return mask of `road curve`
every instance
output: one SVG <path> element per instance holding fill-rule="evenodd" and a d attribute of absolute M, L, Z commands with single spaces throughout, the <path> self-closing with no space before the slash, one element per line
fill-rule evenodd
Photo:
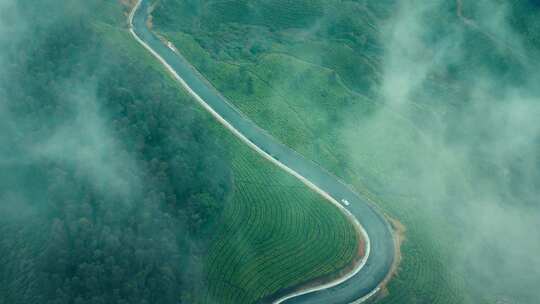
<path fill-rule="evenodd" d="M 285 296 L 274 303 L 346 304 L 362 302 L 377 292 L 380 285 L 390 273 L 394 261 L 395 246 L 391 228 L 384 216 L 369 204 L 367 200 L 358 195 L 333 175 L 281 143 L 256 125 L 233 106 L 194 69 L 185 59 L 163 43 L 146 27 L 149 5 L 148 0 L 139 0 L 130 15 L 130 31 L 136 40 L 157 58 L 182 86 L 208 111 L 221 123 L 253 149 L 284 170 L 298 178 L 312 189 L 340 208 L 357 228 L 363 233 L 367 243 L 366 256 L 350 273 L 332 282 Z M 351 204 L 346 207 L 338 203 L 345 198 Z"/>

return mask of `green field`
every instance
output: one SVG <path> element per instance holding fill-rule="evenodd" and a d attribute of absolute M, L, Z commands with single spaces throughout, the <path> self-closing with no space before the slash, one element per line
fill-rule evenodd
<path fill-rule="evenodd" d="M 511 49 L 503 42 L 510 37 L 511 30 L 497 28 L 496 23 L 480 13 L 480 29 L 466 25 L 456 16 L 456 3 L 452 1 L 420 2 L 422 9 L 387 1 L 212 1 L 168 1 L 161 1 L 153 13 L 155 30 L 174 43 L 181 53 L 245 114 L 289 146 L 337 174 L 407 227 L 406 238 L 402 248 L 403 259 L 397 275 L 388 286 L 389 293 L 379 303 L 491 303 L 499 299 L 516 299 L 528 303 L 535 298 L 534 292 L 516 288 L 523 284 L 533 287 L 537 273 L 507 279 L 504 269 L 494 273 L 505 255 L 521 256 L 519 251 L 508 253 L 500 242 L 499 227 L 507 226 L 498 218 L 489 223 L 477 209 L 480 200 L 489 208 L 509 208 L 525 215 L 534 204 L 537 181 L 526 172 L 537 163 L 538 145 L 520 146 L 503 158 L 497 153 L 503 143 L 523 131 L 505 123 L 513 119 L 509 92 L 522 92 L 526 95 L 536 96 L 534 85 L 525 81 L 527 75 L 537 75 L 519 60 L 538 58 L 538 36 L 530 29 L 538 26 L 533 11 L 527 12 L 524 0 L 499 9 L 509 11 L 509 28 L 516 27 L 528 49 Z M 493 4 L 489 1 L 478 4 L 465 0 L 467 15 Z M 520 103 L 538 113 L 538 108 L 524 98 Z M 507 262 L 505 270 L 519 268 L 515 263 Z M 490 289 L 478 285 L 487 280 L 491 283 Z M 526 234 L 526 226 L 517 226 L 516 230 Z M 533 116 L 527 116 L 525 121 L 533 126 Z M 495 106 L 487 102 L 501 99 Z M 482 226 L 475 227 L 479 218 Z M 486 252 L 487 247 L 498 251 Z M 516 246 L 524 245 L 516 240 Z"/>
<path fill-rule="evenodd" d="M 235 196 L 225 207 L 222 223 L 205 264 L 206 282 L 208 290 L 200 303 L 253 303 L 286 287 L 296 286 L 309 280 L 336 272 L 346 267 L 355 256 L 358 244 L 354 237 L 354 228 L 336 208 L 308 189 L 302 184 L 250 150 L 236 139 L 229 138 L 228 142 L 234 154 L 233 162 Z"/>

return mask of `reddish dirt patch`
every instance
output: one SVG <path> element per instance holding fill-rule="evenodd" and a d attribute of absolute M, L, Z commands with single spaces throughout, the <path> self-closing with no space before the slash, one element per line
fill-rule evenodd
<path fill-rule="evenodd" d="M 131 9 L 132 8 L 136 5 L 137 1 L 138 0 L 119 0 L 121 4 L 125 6 L 126 7 Z"/>
<path fill-rule="evenodd" d="M 401 252 L 401 247 L 402 243 L 406 240 L 405 233 L 407 228 L 400 222 L 396 219 L 386 216 L 391 225 L 394 231 L 395 253 L 395 259 L 390 272 L 380 285 L 380 290 L 377 296 L 378 299 L 387 296 L 389 293 L 387 286 L 388 283 L 393 277 L 398 275 L 399 269 L 399 265 L 401 261 L 402 257 Z"/>

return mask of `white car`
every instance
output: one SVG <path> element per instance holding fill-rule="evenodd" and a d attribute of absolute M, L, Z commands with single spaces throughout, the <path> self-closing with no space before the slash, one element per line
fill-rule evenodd
<path fill-rule="evenodd" d="M 173 42 L 167 41 L 167 46 L 174 52 L 176 52 L 176 50 L 173 44 L 171 43 Z"/>
<path fill-rule="evenodd" d="M 341 199 L 341 201 L 345 206 L 349 206 L 350 204 L 350 202 L 346 199 Z"/>

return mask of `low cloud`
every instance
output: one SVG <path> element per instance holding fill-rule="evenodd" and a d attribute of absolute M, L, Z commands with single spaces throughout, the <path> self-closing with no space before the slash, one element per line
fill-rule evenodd
<path fill-rule="evenodd" d="M 466 280 L 471 292 L 480 294 L 485 299 L 511 299 L 528 303 L 538 295 L 533 286 L 540 281 L 540 240 L 534 230 L 539 222 L 540 172 L 540 96 L 537 85 L 540 75 L 534 67 L 535 58 L 526 58 L 534 52 L 524 49 L 523 38 L 509 23 L 509 7 L 496 1 L 485 1 L 467 5 L 467 12 L 481 21 L 472 26 L 458 17 L 455 4 L 448 1 L 401 1 L 394 15 L 386 24 L 381 37 L 384 43 L 383 76 L 378 97 L 381 106 L 373 116 L 350 119 L 352 123 L 343 131 L 356 166 L 380 182 L 373 188 L 383 196 L 407 195 L 418 199 L 418 213 L 443 219 L 457 237 L 431 235 L 443 242 L 455 241 L 456 252 L 451 254 L 451 269 L 459 271 Z M 392 201 L 395 209 L 398 214 L 400 201 Z"/>

